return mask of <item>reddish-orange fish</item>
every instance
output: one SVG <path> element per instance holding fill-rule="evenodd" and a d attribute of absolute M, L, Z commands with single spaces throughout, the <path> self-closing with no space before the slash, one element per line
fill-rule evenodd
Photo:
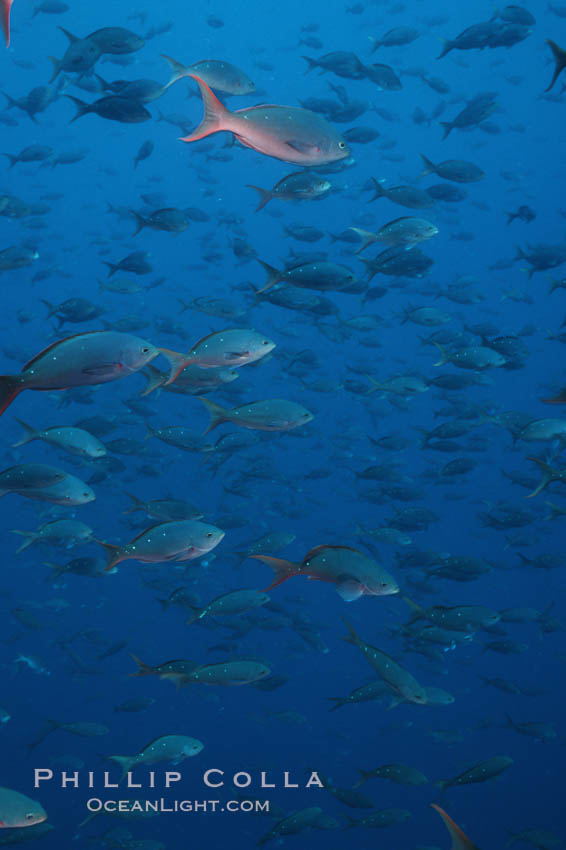
<path fill-rule="evenodd" d="M 180 140 L 186 142 L 196 141 L 218 132 L 231 132 L 241 144 L 256 151 L 280 160 L 301 165 L 322 165 L 347 158 L 350 154 L 347 143 L 340 135 L 322 116 L 307 109 L 274 105 L 269 104 L 250 107 L 231 112 L 218 100 L 208 85 L 196 74 L 190 73 L 191 77 L 197 82 L 203 99 L 204 115 L 202 122 L 190 135 Z"/>
<path fill-rule="evenodd" d="M 479 850 L 473 843 L 442 808 L 435 804 L 431 804 L 441 817 L 452 839 L 451 850 Z"/>
<path fill-rule="evenodd" d="M 10 17 L 11 7 L 13 3 L 13 0 L 0 0 L 0 12 L 2 23 L 2 27 L 6 41 L 6 46 L 9 47 L 10 43 Z"/>

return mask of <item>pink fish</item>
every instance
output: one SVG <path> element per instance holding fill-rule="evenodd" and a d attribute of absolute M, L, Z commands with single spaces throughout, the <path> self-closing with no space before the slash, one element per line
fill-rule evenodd
<path fill-rule="evenodd" d="M 473 843 L 442 808 L 435 804 L 430 805 L 436 810 L 441 817 L 452 839 L 451 850 L 477 850 L 476 846 Z"/>
<path fill-rule="evenodd" d="M 231 132 L 241 144 L 258 152 L 286 162 L 302 165 L 321 165 L 345 159 L 350 155 L 348 145 L 335 129 L 321 116 L 307 109 L 274 105 L 270 104 L 250 107 L 231 112 L 219 101 L 210 88 L 198 75 L 191 73 L 191 77 L 197 82 L 203 99 L 204 115 L 202 122 L 190 135 L 180 140 L 186 142 L 196 141 L 215 133 L 224 131 Z"/>
<path fill-rule="evenodd" d="M 0 0 L 0 12 L 2 23 L 2 27 L 6 41 L 6 46 L 10 47 L 10 17 L 11 7 L 13 3 L 13 0 Z"/>

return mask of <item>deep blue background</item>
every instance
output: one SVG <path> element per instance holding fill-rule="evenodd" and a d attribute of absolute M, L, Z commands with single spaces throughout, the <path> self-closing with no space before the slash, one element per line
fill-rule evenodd
<path fill-rule="evenodd" d="M 271 336 L 278 345 L 270 362 L 246 368 L 228 390 L 210 396 L 227 405 L 275 396 L 300 401 L 316 414 L 313 424 L 293 433 L 260 435 L 259 444 L 228 460 L 214 477 L 201 458 L 149 440 L 143 457 L 120 456 L 128 470 L 95 486 L 97 501 L 75 511 L 104 540 L 125 541 L 134 534 L 124 489 L 146 499 L 175 495 L 200 505 L 208 520 L 236 512 L 248 520 L 242 529 L 229 530 L 208 567 L 150 569 L 128 562 L 102 581 L 70 575 L 51 586 L 44 563 L 97 552 L 95 545 L 67 552 L 33 546 L 18 556 L 11 528 L 32 529 L 61 512 L 11 495 L 2 500 L 0 702 L 13 718 L 0 732 L 0 783 L 39 797 L 57 830 L 43 841 L 46 850 L 70 846 L 88 791 L 32 790 L 32 770 L 61 755 L 75 755 L 89 771 L 107 769 L 99 754 L 134 753 L 159 734 L 188 734 L 203 740 L 204 753 L 184 764 L 186 798 L 206 798 L 199 778 L 206 767 L 294 772 L 317 768 L 343 787 L 354 783 L 358 769 L 403 761 L 425 772 L 432 784 L 417 789 L 375 781 L 363 787 L 379 807 L 408 807 L 413 819 L 386 832 L 348 831 L 348 846 L 396 848 L 449 844 L 430 803 L 439 797 L 431 781 L 455 775 L 477 759 L 510 754 L 516 764 L 497 781 L 446 792 L 444 805 L 481 848 L 504 846 L 508 831 L 539 827 L 563 833 L 563 631 L 543 635 L 536 625 L 507 625 L 508 637 L 529 644 L 524 655 L 484 654 L 485 632 L 435 663 L 408 651 L 397 631 L 408 613 L 402 600 L 366 598 L 346 606 L 330 586 L 296 579 L 272 592 L 272 600 L 312 621 L 329 648 L 326 654 L 312 649 L 291 628 L 253 630 L 223 654 L 206 649 L 229 638 L 220 621 L 215 629 L 187 627 L 178 607 L 162 613 L 145 575 L 191 586 L 204 601 L 235 587 L 265 587 L 271 579 L 268 567 L 248 559 L 241 568 L 232 553 L 271 530 L 291 530 L 297 539 L 283 555 L 298 559 L 320 542 L 359 546 L 355 524 L 377 528 L 406 503 L 367 501 L 353 473 L 374 462 L 396 461 L 440 519 L 412 538 L 418 548 L 487 559 L 494 569 L 474 583 L 430 579 L 425 604 L 483 604 L 498 608 L 529 605 L 564 616 L 563 569 L 545 570 L 523 564 L 518 556 L 564 555 L 564 520 L 545 521 L 544 494 L 525 502 L 526 490 L 501 477 L 500 468 L 539 477 L 525 458 L 534 451 L 555 451 L 554 466 L 565 467 L 557 445 L 513 443 L 504 429 L 484 424 L 459 444 L 481 439 L 474 472 L 446 487 L 423 475 L 455 456 L 421 449 L 418 428 L 433 428 L 446 401 L 435 386 L 399 410 L 377 393 L 366 399 L 342 389 L 326 394 L 309 391 L 300 380 L 361 378 L 350 365 L 380 379 L 411 371 L 430 379 L 455 367 L 435 367 L 437 350 L 419 343 L 428 330 L 400 320 L 407 305 L 433 305 L 452 315 L 454 329 L 486 321 L 507 335 L 533 324 L 523 369 L 490 371 L 490 384 L 445 396 L 475 402 L 489 412 L 519 409 L 534 419 L 562 414 L 539 401 L 564 380 L 562 344 L 547 338 L 563 320 L 563 289 L 549 295 L 544 273 L 528 278 L 524 261 L 498 272 L 488 267 L 530 242 L 560 243 L 564 236 L 564 103 L 559 80 L 551 97 L 540 96 L 552 74 L 546 37 L 566 42 L 566 22 L 538 3 L 528 3 L 538 22 L 528 40 L 508 50 L 453 52 L 437 63 L 442 39 L 492 15 L 493 4 L 370 3 L 361 15 L 348 14 L 344 4 L 273 2 L 247 4 L 170 2 L 160 11 L 150 4 L 83 4 L 62 16 L 31 15 L 31 4 L 16 0 L 13 11 L 13 46 L 0 54 L 0 87 L 16 98 L 50 79 L 49 54 L 61 57 L 68 43 L 56 23 L 81 36 L 108 24 L 141 31 L 170 18 L 173 30 L 148 42 L 125 69 L 101 59 L 96 69 L 104 79 L 149 77 L 166 82 L 168 71 L 160 52 L 187 62 L 219 57 L 244 67 L 261 94 L 227 101 L 231 109 L 260 102 L 296 105 L 298 99 L 329 96 L 328 82 L 345 85 L 348 95 L 394 112 L 391 123 L 370 110 L 354 123 L 379 129 L 378 142 L 352 146 L 355 165 L 330 178 L 334 191 L 321 203 L 290 205 L 275 201 L 255 215 L 256 196 L 246 183 L 269 187 L 295 168 L 234 146 L 229 162 L 208 160 L 198 145 L 182 145 L 177 127 L 155 120 L 134 127 L 107 122 L 91 114 L 70 125 L 75 108 L 62 96 L 33 122 L 14 109 L 17 126 L 0 125 L 1 150 L 12 153 L 37 142 L 62 151 L 88 149 L 86 159 L 72 166 L 0 165 L 0 190 L 36 204 L 47 193 L 62 192 L 47 214 L 12 221 L 0 216 L 0 248 L 33 243 L 41 255 L 33 267 L 1 274 L 3 308 L 0 314 L 2 372 L 11 373 L 54 338 L 41 298 L 57 303 L 78 294 L 104 306 L 109 323 L 134 313 L 149 320 L 141 335 L 162 346 L 181 350 L 208 333 L 234 324 L 189 311 L 179 316 L 177 300 L 216 294 L 243 308 L 252 304 L 242 283 L 263 284 L 263 271 L 254 261 L 242 265 L 231 249 L 234 237 L 244 238 L 261 258 L 280 268 L 290 247 L 310 249 L 282 233 L 282 224 L 305 223 L 336 234 L 359 220 L 371 230 L 409 211 L 383 200 L 367 207 L 363 186 L 372 174 L 392 186 L 417 179 L 421 152 L 435 161 L 456 157 L 473 161 L 487 173 L 482 182 L 465 186 L 467 199 L 425 211 L 441 232 L 425 250 L 436 262 L 422 281 L 375 277 L 389 293 L 364 309 L 385 319 L 377 333 L 350 332 L 343 342 L 330 342 L 311 317 L 265 304 L 252 307 L 242 322 Z M 63 394 L 25 393 L 2 418 L 2 464 L 43 460 L 76 473 L 73 459 L 40 442 L 12 450 L 20 431 L 14 415 L 39 427 L 67 424 L 98 413 L 117 417 L 114 436 L 143 439 L 144 424 L 121 403 L 144 387 L 140 376 L 88 393 L 88 403 L 60 407 Z M 109 643 L 124 639 L 132 652 L 153 664 L 172 658 L 218 660 L 231 654 L 259 656 L 290 681 L 277 691 L 189 687 L 177 692 L 167 681 L 128 678 L 135 666 L 125 651 L 99 663 L 95 658 Z M 327 697 L 345 695 L 372 677 L 358 650 L 341 642 L 343 615 L 351 619 L 365 639 L 401 659 L 421 682 L 449 689 L 457 701 L 446 708 L 402 706 L 389 713 L 384 702 L 347 706 L 329 715 Z M 372 83 L 304 73 L 304 55 L 351 49 L 368 62 L 369 39 L 399 25 L 414 25 L 423 34 L 407 47 L 382 49 L 371 57 L 401 71 L 421 67 L 450 84 L 450 94 L 440 96 L 414 76 L 403 76 L 402 92 L 380 92 Z M 267 818 L 192 815 L 132 823 L 135 837 L 159 838 L 172 848 L 194 845 L 249 847 L 271 826 Z M 142 208 L 140 193 L 162 192 L 168 206 L 199 207 L 211 217 L 177 237 L 149 230 L 132 240 L 133 225 L 108 213 L 107 206 Z M 411 117 L 418 106 L 428 115 L 444 100 L 443 121 L 453 118 L 468 98 L 487 90 L 497 92 L 498 111 L 490 119 L 500 133 L 454 131 L 444 143 L 438 121 L 416 125 Z M 165 277 L 164 285 L 133 297 L 97 291 L 109 262 L 141 248 L 150 251 L 154 271 L 142 283 Z M 532 511 L 532 524 L 517 531 L 533 545 L 506 547 L 506 534 L 483 526 L 477 514 L 501 499 Z M 163 394 L 151 397 L 152 423 L 205 429 L 206 415 L 196 398 Z M 112 729 L 108 737 L 89 740 L 55 732 L 30 756 L 26 749 L 47 718 L 103 722 Z M 278 791 L 271 798 L 288 811 L 316 804 L 339 818 L 366 814 L 347 809 L 323 791 Z M 182 81 L 148 109 L 185 115 L 190 126 L 201 120 L 200 100 L 186 97 L 194 85 Z M 504 728 L 506 711 L 515 719 L 554 722 L 559 737 L 545 745 Z M 434 295 L 463 276 L 486 298 L 479 305 L 459 305 Z M 332 850 L 345 846 L 341 831 L 318 831 L 285 840 L 285 844 Z M 510 696 L 483 686 L 479 675 L 503 677 L 545 691 L 540 697 Z M 276 471 L 268 480 L 251 478 L 243 498 L 225 490 L 253 458 Z M 58 642 L 91 629 L 100 633 L 100 646 L 79 638 L 73 646 L 94 674 L 79 675 Z M 43 629 L 27 630 L 10 614 L 12 608 L 42 606 L 53 598 L 66 600 L 64 611 L 35 610 Z M 349 245 L 323 239 L 313 247 L 363 273 Z M 405 434 L 412 444 L 402 453 L 379 451 L 366 439 L 390 433 Z M 157 700 L 145 714 L 114 714 L 114 704 L 145 695 Z M 364 313 L 360 296 L 331 295 L 345 320 Z M 285 363 L 304 348 L 315 353 L 318 365 L 302 375 Z M 38 675 L 13 663 L 20 652 L 39 656 L 51 675 Z M 298 45 L 302 25 L 317 22 L 322 51 Z M 375 549 L 402 586 L 409 572 L 396 568 L 393 546 Z M 506 226 L 505 211 L 532 205 L 538 218 Z M 165 334 L 154 326 L 162 317 L 183 323 L 186 340 Z M 132 159 L 146 138 L 155 142 L 155 153 L 134 172 Z M 106 818 L 86 827 L 78 844 L 120 822 Z M 455 744 L 437 743 L 430 733 L 441 729 L 461 733 Z M 531 304 L 501 299 L 511 289 L 529 293 Z M 302 724 L 269 717 L 280 710 L 299 713 Z M 546 491 L 547 498 L 566 506 L 558 483 Z M 65 328 L 70 332 L 103 328 L 99 321 Z M 69 77 L 67 92 L 92 101 Z M 331 473 L 320 481 L 304 477 L 321 467 Z M 206 23 L 210 14 L 225 21 L 217 30 Z M 146 24 L 130 19 L 133 10 L 147 13 Z M 51 276 L 34 284 L 34 274 L 47 268 Z M 450 238 L 464 231 L 473 234 L 471 242 Z M 225 142 L 221 135 L 210 139 L 218 152 Z M 238 220 L 231 228 L 220 221 L 227 214 Z M 417 185 L 442 182 L 432 174 Z"/>

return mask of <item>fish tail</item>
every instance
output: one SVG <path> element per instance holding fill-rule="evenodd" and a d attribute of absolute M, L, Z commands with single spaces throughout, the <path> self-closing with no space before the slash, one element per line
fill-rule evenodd
<path fill-rule="evenodd" d="M 162 373 L 153 365 L 147 365 L 142 373 L 147 380 L 146 388 L 139 394 L 142 398 L 165 384 L 167 379 L 166 375 Z"/>
<path fill-rule="evenodd" d="M 443 128 L 443 139 L 441 140 L 445 140 L 453 129 L 453 124 L 450 122 L 440 122 L 440 124 Z"/>
<path fill-rule="evenodd" d="M 51 318 L 57 311 L 58 309 L 57 305 L 55 305 L 46 299 L 40 299 L 43 304 L 47 307 L 48 311 L 47 319 Z"/>
<path fill-rule="evenodd" d="M 5 109 L 8 110 L 18 106 L 19 105 L 17 100 L 5 92 L 3 90 L 2 94 L 7 98 L 8 103 Z"/>
<path fill-rule="evenodd" d="M 257 290 L 256 294 L 261 293 L 271 288 L 283 279 L 280 271 L 274 267 L 257 258 L 256 258 L 267 274 L 267 280 L 265 284 L 261 289 Z"/>
<path fill-rule="evenodd" d="M 19 535 L 25 538 L 23 542 L 16 551 L 16 555 L 34 543 L 38 536 L 37 532 L 29 531 L 25 531 L 14 529 L 12 529 L 11 532 Z"/>
<path fill-rule="evenodd" d="M 126 775 L 130 770 L 135 761 L 135 757 L 127 756 L 113 755 L 106 757 L 110 760 L 117 762 L 122 769 L 122 773 L 119 782 L 120 782 L 124 779 Z"/>
<path fill-rule="evenodd" d="M 112 277 L 116 272 L 119 268 L 119 265 L 103 261 L 104 265 L 106 265 L 110 270 L 108 276 L 108 277 Z"/>
<path fill-rule="evenodd" d="M 16 420 L 24 429 L 24 434 L 20 440 L 12 445 L 13 448 L 21 446 L 34 440 L 38 438 L 39 434 L 37 430 L 20 419 L 16 418 Z"/>
<path fill-rule="evenodd" d="M 361 786 L 371 778 L 373 772 L 360 769 L 359 768 L 360 780 L 352 786 L 354 790 L 355 789 Z"/>
<path fill-rule="evenodd" d="M 517 217 L 515 213 L 511 212 L 506 212 L 507 218 L 507 225 L 508 225 Z"/>
<path fill-rule="evenodd" d="M 538 465 L 542 473 L 542 478 L 539 484 L 531 493 L 526 496 L 526 498 L 532 498 L 542 491 L 551 481 L 559 479 L 561 476 L 559 471 L 554 469 L 553 467 L 536 457 L 531 456 L 527 458 Z"/>
<path fill-rule="evenodd" d="M 107 565 L 104 571 L 109 571 L 118 563 L 122 560 L 120 550 L 121 546 L 114 544 L 106 543 L 93 537 L 91 542 L 96 542 L 105 549 L 107 557 Z"/>
<path fill-rule="evenodd" d="M 381 184 L 374 176 L 370 178 L 374 185 L 374 193 L 375 191 L 374 197 L 369 200 L 368 203 L 372 202 L 387 195 L 386 191 L 383 188 Z"/>
<path fill-rule="evenodd" d="M 441 366 L 449 362 L 451 358 L 450 354 L 445 348 L 445 347 L 436 342 L 432 342 L 439 350 L 441 354 L 441 358 L 438 362 L 433 365 L 437 366 Z"/>
<path fill-rule="evenodd" d="M 344 618 L 342 618 L 348 629 L 349 635 L 341 639 L 346 642 L 354 645 L 359 646 L 360 642 L 360 638 L 349 621 Z"/>
<path fill-rule="evenodd" d="M 1 416 L 17 396 L 24 388 L 23 386 L 18 386 L 19 382 L 18 378 L 11 376 L 0 376 L 0 416 Z"/>
<path fill-rule="evenodd" d="M 51 77 L 49 83 L 54 82 L 61 70 L 61 61 L 56 58 L 52 56 L 48 56 L 49 60 L 53 63 L 53 69 Z"/>
<path fill-rule="evenodd" d="M 144 504 L 143 501 L 128 491 L 122 491 L 131 499 L 133 504 L 122 513 L 129 513 L 133 512 L 142 508 Z"/>
<path fill-rule="evenodd" d="M 406 596 L 400 597 L 408 604 L 411 611 L 410 617 L 406 624 L 406 625 L 410 625 L 416 621 L 422 618 L 425 609 Z"/>
<path fill-rule="evenodd" d="M 439 781 L 435 781 L 434 785 L 442 792 L 444 792 L 448 786 L 449 784 L 449 780 L 437 780 Z"/>
<path fill-rule="evenodd" d="M 454 48 L 454 44 L 452 41 L 448 40 L 444 40 L 444 45 L 443 49 L 437 59 L 441 59 L 442 58 L 446 55 Z"/>
<path fill-rule="evenodd" d="M 289 560 L 263 555 L 252 555 L 249 557 L 262 561 L 271 567 L 274 572 L 274 579 L 270 586 L 263 591 L 266 592 L 281 584 L 288 579 L 295 575 L 299 565 Z"/>
<path fill-rule="evenodd" d="M 199 77 L 195 74 L 189 72 L 188 76 L 192 77 L 197 82 L 203 100 L 204 114 L 203 119 L 200 124 L 190 135 L 181 138 L 181 141 L 190 142 L 198 140 L 217 132 L 225 130 L 229 130 L 230 118 L 231 114 L 218 99 L 208 85 Z"/>
<path fill-rule="evenodd" d="M 189 363 L 194 362 L 188 358 L 187 355 L 164 348 L 158 348 L 159 352 L 164 355 L 169 362 L 171 369 L 170 373 L 163 385 L 166 386 L 174 381 Z M 148 394 L 147 386 L 144 395 Z"/>
<path fill-rule="evenodd" d="M 361 246 L 355 252 L 355 254 L 360 254 L 367 247 L 371 244 L 377 240 L 376 234 L 372 232 L 356 227 L 349 227 L 348 229 L 353 231 L 362 238 L 363 241 Z"/>
<path fill-rule="evenodd" d="M 475 846 L 465 833 L 464 833 L 447 813 L 440 807 L 433 803 L 431 805 L 438 813 L 442 819 L 452 839 L 452 847 L 457 848 L 462 848 L 462 850 L 474 850 Z"/>
<path fill-rule="evenodd" d="M 251 184 L 246 184 L 247 187 L 254 189 L 259 193 L 259 203 L 255 211 L 256 212 L 260 211 L 273 197 L 273 194 L 268 190 L 266 190 L 258 186 Z"/>
<path fill-rule="evenodd" d="M 339 708 L 346 704 L 348 700 L 341 697 L 329 697 L 328 699 L 335 703 L 328 711 L 334 711 Z"/>
<path fill-rule="evenodd" d="M 420 154 L 421 158 L 422 158 L 425 169 L 421 174 L 420 177 L 423 177 L 429 174 L 434 173 L 436 169 L 434 163 L 424 155 Z"/>
<path fill-rule="evenodd" d="M 11 154 L 7 153 L 4 153 L 4 157 L 5 156 L 9 159 L 10 163 L 9 168 L 11 169 L 18 163 L 19 159 L 20 158 L 16 155 Z"/>
<path fill-rule="evenodd" d="M 185 620 L 185 625 L 190 625 L 203 617 L 206 609 L 201 609 L 197 607 L 189 606 L 192 613 L 192 616 L 191 616 Z"/>
<path fill-rule="evenodd" d="M 228 411 L 220 405 L 217 404 L 202 396 L 196 397 L 203 402 L 209 414 L 210 418 L 209 424 L 203 435 L 203 436 L 207 434 L 216 427 L 224 422 L 229 421 L 227 415 Z"/>
<path fill-rule="evenodd" d="M 566 386 L 559 393 L 556 397 L 542 399 L 543 402 L 547 404 L 566 404 Z"/>
<path fill-rule="evenodd" d="M 132 238 L 136 236 L 140 233 L 142 229 L 147 226 L 147 222 L 145 218 L 134 210 L 130 208 L 130 212 L 135 219 L 136 223 L 136 229 L 132 236 Z"/>
<path fill-rule="evenodd" d="M 545 90 L 546 93 L 552 88 L 561 72 L 566 66 L 566 50 L 558 46 L 554 41 L 550 39 L 546 42 L 552 51 L 555 63 L 555 68 L 553 76 L 549 85 Z"/>
<path fill-rule="evenodd" d="M 305 75 L 319 66 L 319 64 L 317 60 L 307 56 L 302 56 L 302 57 L 308 64 L 308 66 L 305 72 Z"/>
<path fill-rule="evenodd" d="M 0 11 L 2 28 L 5 37 L 6 43 L 6 47 L 10 47 L 10 22 L 11 0 L 3 0 Z"/>
<path fill-rule="evenodd" d="M 163 88 L 164 91 L 181 79 L 185 78 L 191 74 L 190 69 L 171 57 L 165 54 L 161 54 L 162 58 L 168 62 L 172 74 L 169 81 Z"/>
<path fill-rule="evenodd" d="M 153 667 L 144 663 L 141 659 L 132 653 L 129 653 L 135 662 L 138 666 L 138 670 L 129 676 L 135 677 L 139 677 L 154 674 L 155 671 Z"/>
<path fill-rule="evenodd" d="M 75 116 L 71 119 L 70 123 L 72 123 L 91 111 L 91 105 L 82 100 L 71 95 L 64 95 L 74 103 L 77 109 Z"/>

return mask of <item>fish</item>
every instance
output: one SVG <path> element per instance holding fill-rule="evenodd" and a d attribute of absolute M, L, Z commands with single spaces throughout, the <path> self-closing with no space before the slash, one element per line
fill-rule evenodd
<path fill-rule="evenodd" d="M 270 191 L 248 183 L 247 187 L 256 190 L 259 196 L 259 203 L 255 212 L 262 210 L 272 199 L 287 200 L 308 200 L 319 199 L 331 190 L 331 182 L 318 175 L 307 172 L 295 172 L 281 179 Z"/>
<path fill-rule="evenodd" d="M 0 787 L 0 828 L 6 828 L 10 829 L 15 828 L 32 827 L 45 821 L 48 816 L 40 803 L 31 799 L 20 792 L 4 787 Z"/>
<path fill-rule="evenodd" d="M 173 367 L 165 385 L 171 384 L 188 366 L 195 365 L 203 369 L 223 367 L 239 367 L 255 362 L 268 355 L 277 346 L 274 342 L 265 336 L 253 330 L 237 329 L 229 329 L 210 334 L 198 341 L 186 355 L 170 351 L 166 354 Z"/>
<path fill-rule="evenodd" d="M 132 756 L 112 755 L 107 758 L 117 763 L 123 771 L 119 781 L 123 780 L 132 769 L 140 765 L 152 765 L 163 761 L 168 762 L 176 766 L 180 764 L 184 759 L 198 755 L 204 749 L 204 744 L 198 739 L 183 735 L 165 735 L 157 738 L 145 745 L 137 754 Z"/>
<path fill-rule="evenodd" d="M 162 53 L 163 58 L 168 62 L 171 68 L 172 75 L 165 88 L 169 87 L 179 80 L 196 74 L 201 79 L 212 89 L 231 95 L 246 95 L 253 94 L 256 90 L 254 82 L 249 78 L 247 74 L 236 66 L 226 61 L 208 59 L 198 61 L 187 67 Z"/>
<path fill-rule="evenodd" d="M 97 385 L 120 379 L 145 367 L 161 352 L 150 343 L 132 335 L 113 331 L 95 331 L 75 335 L 53 343 L 25 364 L 19 375 L 0 375 L 0 416 L 23 390 L 59 390 L 73 387 Z"/>
<path fill-rule="evenodd" d="M 181 138 L 182 142 L 194 142 L 218 132 L 226 131 L 232 133 L 239 143 L 265 155 L 287 162 L 305 166 L 312 165 L 322 165 L 346 159 L 350 154 L 347 143 L 322 117 L 306 109 L 269 105 L 246 108 L 232 113 L 223 106 L 203 79 L 192 73 L 188 75 L 197 82 L 203 100 L 204 118 L 200 125 L 189 135 Z"/>
<path fill-rule="evenodd" d="M 358 647 L 366 659 L 391 691 L 395 699 L 400 698 L 409 702 L 421 705 L 426 705 L 428 701 L 426 691 L 417 681 L 410 672 L 400 665 L 396 660 L 379 649 L 363 641 L 348 621 L 344 619 L 349 633 L 343 640 Z"/>
<path fill-rule="evenodd" d="M 201 396 L 197 397 L 204 404 L 209 414 L 210 420 L 204 436 L 222 423 L 229 422 L 248 429 L 267 431 L 288 431 L 307 424 L 313 420 L 314 416 L 311 412 L 298 403 L 281 399 L 273 399 L 247 403 L 231 409 L 224 408 L 220 405 Z"/>
<path fill-rule="evenodd" d="M 355 601 L 364 595 L 375 596 L 386 596 L 398 593 L 399 589 L 394 579 L 377 563 L 358 550 L 345 546 L 320 545 L 310 550 L 299 563 L 261 554 L 249 556 L 268 564 L 274 571 L 274 581 L 264 590 L 268 591 L 278 586 L 293 576 L 302 575 L 310 579 L 335 584 L 338 593 L 344 601 Z"/>
<path fill-rule="evenodd" d="M 196 520 L 176 520 L 156 524 L 143 531 L 127 544 L 123 546 L 96 540 L 107 552 L 107 571 L 126 560 L 137 560 L 143 563 L 169 563 L 182 562 L 199 557 L 209 552 L 219 544 L 224 536 L 224 532 L 212 525 Z"/>
<path fill-rule="evenodd" d="M 497 776 L 512 766 L 514 762 L 513 759 L 507 756 L 495 756 L 488 759 L 480 761 L 457 776 L 446 780 L 440 780 L 435 783 L 443 792 L 450 787 L 458 787 L 469 784 L 473 784 L 487 781 Z"/>
<path fill-rule="evenodd" d="M 14 0 L 1 0 L 1 7 L 0 12 L 2 27 L 6 43 L 6 47 L 10 47 L 11 40 L 10 25 L 11 8 L 13 4 Z"/>

